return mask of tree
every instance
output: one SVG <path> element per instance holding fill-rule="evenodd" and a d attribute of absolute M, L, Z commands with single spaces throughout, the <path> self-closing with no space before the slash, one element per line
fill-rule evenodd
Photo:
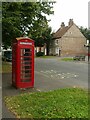
<path fill-rule="evenodd" d="M 34 41 L 35 39 L 35 46 L 39 46 L 40 47 L 44 45 L 44 42 L 42 34 L 48 27 L 48 23 L 44 21 L 43 20 L 41 24 L 39 20 L 38 20 L 36 21 L 35 21 L 33 26 L 30 30 L 29 37 L 33 39 Z"/>
<path fill-rule="evenodd" d="M 21 28 L 19 24 L 20 24 L 20 19 L 19 15 L 20 13 L 19 8 L 20 10 L 19 6 L 20 8 L 20 4 L 14 3 L 2 3 L 2 39 L 3 41 L 2 42 L 6 49 L 8 46 L 11 46 L 11 42 L 16 36 L 20 36 L 21 34 Z"/>
<path fill-rule="evenodd" d="M 3 2 L 2 5 L 2 38 L 3 42 L 2 40 L 3 45 L 7 48 L 9 46 L 11 46 L 11 44 L 16 37 L 20 37 L 23 34 L 27 35 L 28 37 L 28 35 L 33 39 L 36 41 L 40 38 L 42 37 L 42 32 L 47 28 L 48 22 L 46 15 L 48 15 L 53 14 L 52 7 L 53 9 L 53 4 L 50 2 L 41 2 L 43 3 L 39 2 Z"/>
<path fill-rule="evenodd" d="M 89 40 L 90 40 L 90 29 L 85 28 L 81 26 L 80 29 L 80 30 L 85 37 Z"/>
<path fill-rule="evenodd" d="M 47 48 L 46 52 L 47 50 L 47 55 L 49 55 L 50 45 L 52 38 L 53 40 L 53 35 L 51 27 L 48 27 L 42 34 L 44 42 L 45 45 L 46 43 L 46 50 Z"/>
<path fill-rule="evenodd" d="M 89 41 L 88 45 L 84 45 L 87 47 L 88 47 L 88 63 L 90 60 L 90 29 L 85 28 L 81 27 L 80 26 L 80 30 L 82 33 L 87 39 L 88 41 L 89 39 Z"/>

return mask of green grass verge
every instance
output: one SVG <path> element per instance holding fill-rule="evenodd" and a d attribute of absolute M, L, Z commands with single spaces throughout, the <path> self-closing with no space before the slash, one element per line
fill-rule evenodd
<path fill-rule="evenodd" d="M 62 61 L 74 61 L 73 58 L 61 58 Z"/>
<path fill-rule="evenodd" d="M 27 93 L 16 96 L 10 97 L 5 97 L 5 100 L 6 104 L 11 111 L 19 118 L 88 118 L 88 92 L 85 90 L 77 88 L 68 88 L 66 89 L 62 89 L 46 92 L 45 92 Z"/>
<path fill-rule="evenodd" d="M 2 62 L 2 65 L 0 65 L 0 73 L 8 73 L 12 71 L 12 65 L 7 62 Z"/>
<path fill-rule="evenodd" d="M 56 58 L 56 56 L 41 56 L 39 57 L 34 57 L 37 58 Z"/>

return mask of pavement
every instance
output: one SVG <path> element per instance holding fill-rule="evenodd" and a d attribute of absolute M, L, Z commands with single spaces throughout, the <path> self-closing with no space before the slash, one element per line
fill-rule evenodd
<path fill-rule="evenodd" d="M 87 73 L 88 69 L 87 68 L 87 64 L 82 62 L 83 63 L 70 63 L 69 61 L 67 65 L 67 62 L 60 62 L 56 60 L 58 59 L 35 59 L 35 83 L 34 88 L 22 89 L 17 89 L 12 86 L 12 74 L 10 73 L 6 73 L 2 74 L 2 117 L 3 119 L 1 120 L 13 119 L 17 117 L 11 112 L 10 112 L 5 104 L 4 99 L 5 96 L 13 96 L 29 92 L 34 92 L 47 91 L 56 89 L 60 88 L 60 89 L 68 87 L 80 86 L 80 87 L 88 89 L 88 84 Z"/>
<path fill-rule="evenodd" d="M 10 112 L 7 108 L 4 101 L 4 97 L 7 96 L 13 96 L 25 93 L 30 92 L 37 92 L 35 91 L 39 92 L 34 88 L 26 89 L 16 89 L 16 88 L 12 86 L 12 81 L 11 83 L 12 79 L 12 74 L 10 73 L 6 73 L 2 74 L 2 118 L 5 119 L 12 118 L 16 118 L 15 115 Z"/>

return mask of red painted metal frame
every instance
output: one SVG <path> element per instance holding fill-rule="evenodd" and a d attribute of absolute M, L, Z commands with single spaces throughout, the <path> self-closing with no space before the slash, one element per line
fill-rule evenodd
<path fill-rule="evenodd" d="M 28 38 L 16 38 L 16 39 L 12 46 L 12 84 L 17 88 L 25 88 L 34 87 L 34 41 Z M 21 79 L 21 68 L 23 64 L 21 64 L 21 49 L 31 49 L 32 50 L 31 61 L 28 62 L 30 62 L 31 70 L 31 74 L 30 72 L 31 78 L 32 79 L 28 82 L 24 82 L 26 81 L 22 82 Z"/>

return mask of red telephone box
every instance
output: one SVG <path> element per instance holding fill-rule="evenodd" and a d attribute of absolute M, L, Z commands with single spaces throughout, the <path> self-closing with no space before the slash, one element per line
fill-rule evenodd
<path fill-rule="evenodd" d="M 25 88 L 34 87 L 34 41 L 28 38 L 20 37 L 21 38 L 16 38 L 12 46 L 12 85 L 13 85 L 17 88 Z"/>

